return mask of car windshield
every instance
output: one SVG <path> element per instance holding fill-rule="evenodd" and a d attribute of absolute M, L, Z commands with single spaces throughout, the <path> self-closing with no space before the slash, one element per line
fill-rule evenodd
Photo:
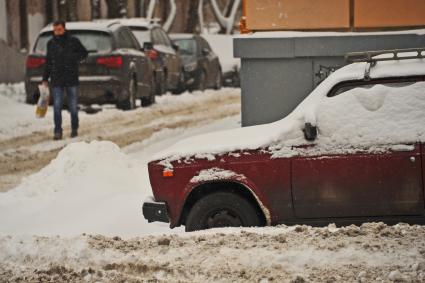
<path fill-rule="evenodd" d="M 85 48 L 90 52 L 98 52 L 102 53 L 104 52 L 108 52 L 112 50 L 112 45 L 111 36 L 105 32 L 87 31 L 67 31 L 72 35 L 79 39 Z M 35 46 L 34 51 L 35 53 L 46 54 L 47 48 L 47 43 L 53 36 L 52 32 L 48 32 L 40 35 Z"/>
<path fill-rule="evenodd" d="M 145 42 L 151 42 L 150 36 L 150 32 L 147 28 L 139 27 L 131 27 L 131 29 L 134 35 L 138 41 L 141 46 L 143 46 Z"/>
<path fill-rule="evenodd" d="M 178 46 L 181 54 L 184 55 L 195 55 L 197 51 L 196 45 L 196 41 L 193 39 L 179 39 L 174 41 Z"/>

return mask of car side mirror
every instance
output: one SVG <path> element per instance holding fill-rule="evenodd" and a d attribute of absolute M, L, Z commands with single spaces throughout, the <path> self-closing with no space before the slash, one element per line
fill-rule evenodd
<path fill-rule="evenodd" d="M 153 44 L 150 42 L 144 42 L 143 47 L 143 51 L 153 50 L 151 49 L 153 49 Z"/>
<path fill-rule="evenodd" d="M 179 51 L 179 46 L 177 44 L 173 43 L 172 45 L 173 49 L 177 52 Z"/>
<path fill-rule="evenodd" d="M 210 52 L 208 48 L 203 48 L 202 51 L 202 55 L 206 56 L 206 54 L 207 56 Z"/>
<path fill-rule="evenodd" d="M 314 141 L 316 139 L 317 135 L 317 126 L 315 126 L 310 123 L 305 123 L 305 126 L 303 131 L 304 133 L 305 139 L 308 141 Z"/>

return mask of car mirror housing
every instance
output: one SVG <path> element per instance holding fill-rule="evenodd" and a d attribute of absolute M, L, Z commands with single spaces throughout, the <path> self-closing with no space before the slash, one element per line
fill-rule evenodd
<path fill-rule="evenodd" d="M 153 48 L 153 44 L 150 42 L 144 42 L 143 46 L 143 50 L 145 51 L 154 49 Z"/>
<path fill-rule="evenodd" d="M 173 43 L 172 46 L 175 51 L 179 51 L 179 46 L 177 44 Z"/>
<path fill-rule="evenodd" d="M 303 131 L 304 133 L 305 139 L 308 141 L 314 141 L 317 137 L 317 126 L 315 126 L 310 123 L 305 123 L 305 126 Z"/>
<path fill-rule="evenodd" d="M 211 52 L 206 48 L 203 48 L 202 51 L 202 55 L 207 55 Z"/>

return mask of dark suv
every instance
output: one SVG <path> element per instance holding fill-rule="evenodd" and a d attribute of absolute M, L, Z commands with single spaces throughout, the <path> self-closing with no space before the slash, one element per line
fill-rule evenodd
<path fill-rule="evenodd" d="M 204 90 L 208 88 L 220 89 L 222 85 L 222 71 L 218 56 L 213 51 L 208 43 L 202 36 L 194 34 L 172 34 L 171 37 L 176 45 L 179 47 L 179 51 L 184 65 L 185 77 L 186 86 L 191 90 L 195 89 Z"/>
<path fill-rule="evenodd" d="M 153 64 L 141 49 L 140 45 L 128 27 L 115 22 L 105 23 L 81 22 L 69 22 L 66 26 L 68 32 L 80 40 L 89 52 L 88 58 L 82 62 L 79 67 L 80 80 L 79 103 L 88 105 L 94 103 L 98 104 L 113 103 L 119 108 L 125 110 L 136 108 L 135 100 L 140 97 L 142 106 L 147 106 L 155 102 L 155 82 L 152 74 Z M 51 24 L 41 31 L 32 50 L 27 58 L 25 86 L 27 103 L 35 103 L 37 86 L 41 82 L 45 63 L 47 43 L 53 36 Z"/>
<path fill-rule="evenodd" d="M 154 64 L 157 87 L 157 94 L 161 95 L 168 90 L 176 94 L 182 93 L 185 89 L 184 82 L 184 75 L 182 63 L 178 51 L 178 47 L 174 45 L 169 37 L 162 27 L 158 24 L 143 18 L 135 18 L 131 19 L 121 19 L 119 20 L 121 24 L 129 27 L 139 42 L 141 46 L 143 46 L 146 53 L 152 60 Z"/>

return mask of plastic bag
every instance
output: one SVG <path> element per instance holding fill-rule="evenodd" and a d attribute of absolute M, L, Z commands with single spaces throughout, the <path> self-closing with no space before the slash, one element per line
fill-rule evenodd
<path fill-rule="evenodd" d="M 46 86 L 42 84 L 41 84 L 39 85 L 38 85 L 40 96 L 37 103 L 36 112 L 36 117 L 39 118 L 44 118 L 47 112 L 48 107 L 49 103 L 49 99 L 50 95 L 49 91 L 49 87 Z"/>

